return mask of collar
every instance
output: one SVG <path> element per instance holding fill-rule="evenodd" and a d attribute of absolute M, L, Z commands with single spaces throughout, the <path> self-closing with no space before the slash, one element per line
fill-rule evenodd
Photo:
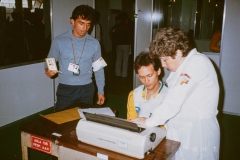
<path fill-rule="evenodd" d="M 163 83 L 162 81 L 158 81 L 160 82 L 160 86 L 158 90 L 152 95 L 154 99 L 159 93 L 160 93 L 162 89 L 164 84 Z M 142 97 L 145 101 L 147 98 L 146 99 L 147 93 L 147 89 L 144 85 L 142 93 Z"/>

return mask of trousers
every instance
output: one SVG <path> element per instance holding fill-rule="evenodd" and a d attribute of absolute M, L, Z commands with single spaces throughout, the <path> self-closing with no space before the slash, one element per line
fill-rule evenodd
<path fill-rule="evenodd" d="M 131 45 L 117 45 L 116 48 L 116 55 L 115 72 L 115 76 L 127 77 L 128 75 L 128 62 L 129 54 L 131 49 Z"/>
<path fill-rule="evenodd" d="M 57 90 L 56 94 L 57 96 L 57 100 L 56 104 L 55 111 L 59 111 L 64 109 L 72 105 L 80 103 L 93 104 L 93 100 L 95 88 L 93 83 L 88 83 L 90 84 L 82 85 L 71 85 L 59 84 Z"/>

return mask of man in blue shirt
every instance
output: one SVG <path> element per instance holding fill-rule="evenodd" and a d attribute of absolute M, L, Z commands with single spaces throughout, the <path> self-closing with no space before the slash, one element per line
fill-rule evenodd
<path fill-rule="evenodd" d="M 105 80 L 104 71 L 103 67 L 106 65 L 104 61 L 101 56 L 101 50 L 100 46 L 99 41 L 92 37 L 88 32 L 94 22 L 95 10 L 91 7 L 87 5 L 80 5 L 73 10 L 72 15 L 69 22 L 73 25 L 73 29 L 66 32 L 56 37 L 52 43 L 48 58 L 54 58 L 59 64 L 59 69 L 61 72 L 54 70 L 45 69 L 45 74 L 50 78 L 54 76 L 58 73 L 59 81 L 56 96 L 57 94 L 56 111 L 61 110 L 69 106 L 79 103 L 93 104 L 94 90 L 95 90 L 94 85 L 92 81 L 92 71 L 94 71 L 94 74 L 98 91 L 98 97 L 97 104 L 102 105 L 105 100 L 104 92 Z"/>

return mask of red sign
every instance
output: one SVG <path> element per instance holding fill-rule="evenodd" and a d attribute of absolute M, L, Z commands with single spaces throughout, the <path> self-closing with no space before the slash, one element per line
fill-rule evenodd
<path fill-rule="evenodd" d="M 51 146 L 51 141 L 49 140 L 47 140 L 34 136 L 31 135 L 31 147 L 34 149 L 39 150 L 46 153 L 51 154 L 51 149 L 52 151 Z"/>

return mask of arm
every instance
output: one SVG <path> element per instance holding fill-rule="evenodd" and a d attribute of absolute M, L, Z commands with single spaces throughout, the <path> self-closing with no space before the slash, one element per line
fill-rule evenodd
<path fill-rule="evenodd" d="M 127 119 L 130 120 L 138 117 L 138 115 L 134 106 L 134 91 L 131 91 L 129 94 L 127 104 Z"/>
<path fill-rule="evenodd" d="M 200 87 L 199 84 L 203 84 L 202 81 L 208 76 L 207 73 L 208 72 L 207 67 L 206 58 L 196 57 L 193 59 L 189 61 L 191 62 L 185 62 L 187 63 L 184 68 L 179 74 L 179 75 L 175 76 L 176 80 L 174 84 L 171 84 L 167 94 L 163 103 L 155 109 L 151 117 L 146 120 L 146 124 L 147 126 L 151 126 L 164 125 L 166 121 L 177 115 L 181 111 L 182 107 L 186 102 L 191 95 L 196 91 L 196 88 Z"/>
<path fill-rule="evenodd" d="M 94 75 L 96 80 L 96 84 L 98 89 L 98 99 L 97 104 L 101 105 L 104 104 L 105 100 L 104 91 L 105 81 L 105 77 L 104 70 L 105 69 L 101 68 L 96 71 L 94 71 Z M 100 58 L 101 56 L 101 50 L 99 42 L 98 43 L 97 51 L 93 58 L 93 62 L 94 62 Z"/>
<path fill-rule="evenodd" d="M 220 47 L 219 43 L 221 39 L 221 32 L 216 32 L 213 36 L 213 37 L 210 43 L 209 49 L 214 52 L 220 52 Z"/>
<path fill-rule="evenodd" d="M 56 46 L 58 46 L 56 42 L 57 41 L 53 41 L 53 42 L 50 49 L 49 53 L 47 57 L 51 58 L 55 58 L 56 62 L 58 61 L 59 57 L 59 48 Z M 47 67 L 46 62 L 45 64 L 45 71 L 46 77 L 47 75 L 50 79 L 51 78 L 57 75 L 58 72 L 57 71 L 49 70 Z"/>

